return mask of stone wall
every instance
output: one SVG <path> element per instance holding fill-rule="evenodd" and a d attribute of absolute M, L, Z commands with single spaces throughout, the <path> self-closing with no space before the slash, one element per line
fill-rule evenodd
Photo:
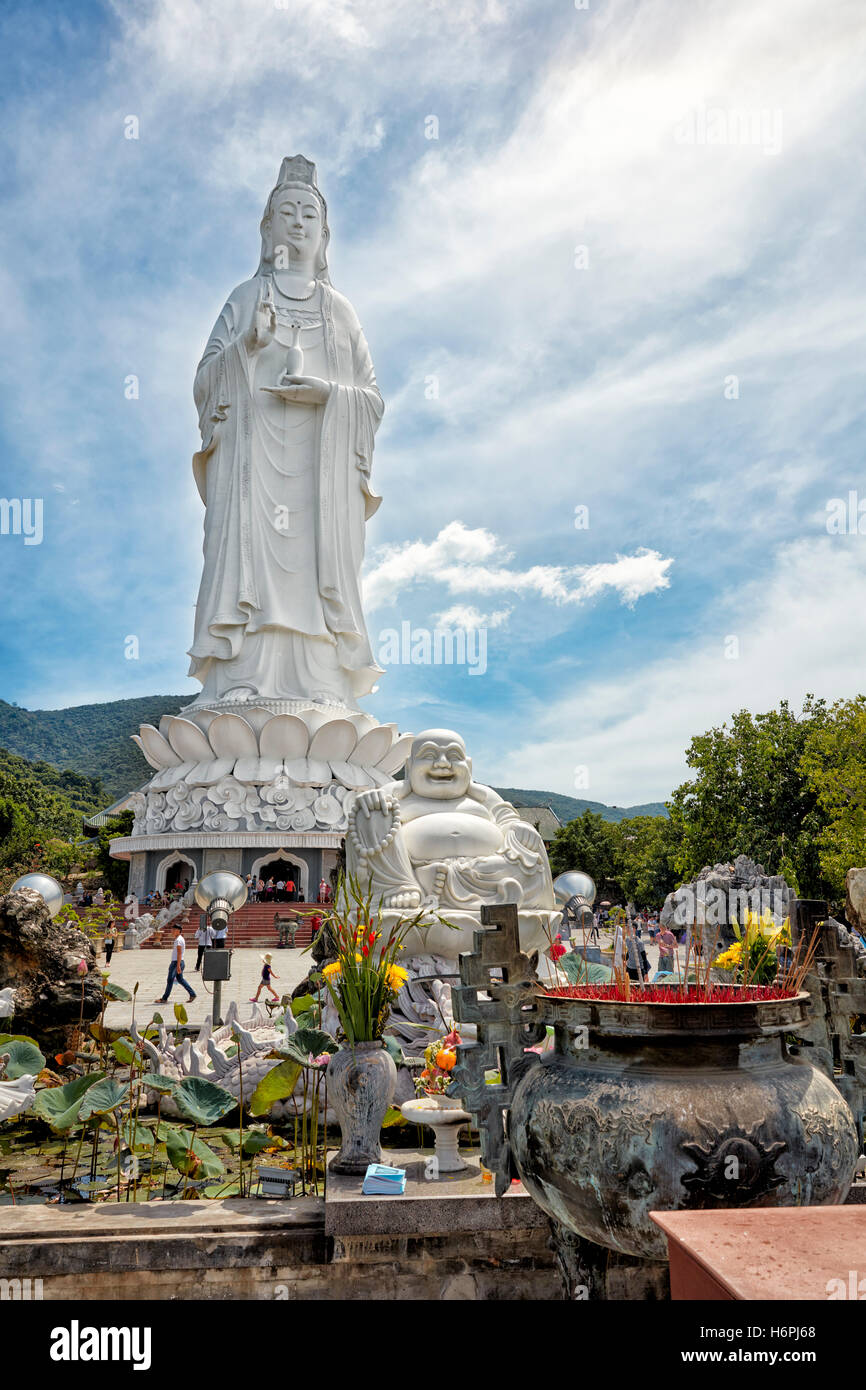
<path fill-rule="evenodd" d="M 534 1208 L 530 1227 L 492 1224 L 491 1228 L 336 1236 L 327 1234 L 324 1199 L 308 1198 L 292 1201 L 253 1199 L 140 1205 L 107 1203 L 92 1207 L 5 1207 L 0 1214 L 0 1279 L 41 1279 L 44 1300 L 225 1299 L 279 1300 L 547 1300 L 561 1297 L 546 1225 Z M 397 1198 L 367 1198 L 365 1203 L 382 1211 Z"/>

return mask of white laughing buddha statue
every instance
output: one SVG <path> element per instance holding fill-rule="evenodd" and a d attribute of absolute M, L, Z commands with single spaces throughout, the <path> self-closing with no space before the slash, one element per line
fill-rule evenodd
<path fill-rule="evenodd" d="M 346 843 L 347 868 L 383 907 L 385 923 L 423 910 L 442 915 L 453 927 L 444 926 L 431 916 L 431 924 L 407 941 L 407 952 L 420 951 L 453 957 L 472 946 L 472 931 L 478 928 L 480 905 L 510 903 L 518 906 L 522 949 L 529 951 L 546 946 L 548 921 L 556 911 L 550 869 L 544 844 L 538 831 L 492 789 L 472 780 L 472 766 L 462 738 L 452 730 L 426 730 L 413 739 L 404 780 L 355 793 L 347 800 L 348 832 Z"/>

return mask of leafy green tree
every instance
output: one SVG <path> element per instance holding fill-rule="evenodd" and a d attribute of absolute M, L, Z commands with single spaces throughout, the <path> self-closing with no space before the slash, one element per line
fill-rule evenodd
<path fill-rule="evenodd" d="M 678 829 L 668 817 L 652 816 L 641 816 L 622 820 L 617 827 L 619 834 L 618 855 L 615 874 L 626 898 L 636 903 L 640 907 L 661 907 L 665 898 L 681 881 L 676 866 L 679 844 Z"/>
<path fill-rule="evenodd" d="M 125 895 L 128 880 L 129 868 L 127 861 L 112 858 L 110 854 L 110 844 L 113 839 L 131 834 L 134 817 L 132 810 L 126 810 L 109 818 L 99 830 L 96 862 L 102 876 L 104 884 L 117 896 L 121 898 Z"/>
<path fill-rule="evenodd" d="M 613 886 L 620 853 L 618 824 L 607 821 L 599 814 L 587 809 L 584 813 L 558 830 L 551 845 L 549 856 L 554 876 L 568 870 L 579 869 L 589 874 L 593 879 L 601 896 Z"/>
<path fill-rule="evenodd" d="M 850 700 L 838 700 L 810 730 L 799 768 L 817 801 L 823 822 L 818 838 L 820 865 L 831 885 L 834 897 L 844 897 L 846 870 L 866 864 L 866 697 L 860 695 Z"/>
<path fill-rule="evenodd" d="M 768 873 L 779 873 L 785 865 L 804 896 L 831 896 L 831 885 L 819 858 L 819 842 L 826 818 L 814 786 L 803 767 L 804 754 L 828 717 L 825 701 L 808 696 L 799 715 L 784 700 L 778 709 L 756 715 L 741 710 L 728 722 L 692 739 L 686 758 L 696 777 L 676 789 L 668 806 L 678 846 L 674 863 L 683 880 L 693 876 L 706 864 L 729 861 L 743 853 L 763 864 Z"/>

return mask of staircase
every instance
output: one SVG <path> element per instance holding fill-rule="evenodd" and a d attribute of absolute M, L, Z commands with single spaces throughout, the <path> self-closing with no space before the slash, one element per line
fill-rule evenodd
<path fill-rule="evenodd" d="M 275 913 L 285 917 L 294 912 L 303 918 L 295 936 L 295 947 L 299 949 L 309 945 L 312 938 L 311 915 L 323 910 L 312 903 L 273 903 L 247 904 L 236 912 L 229 920 L 226 943 L 231 948 L 260 948 L 277 949 L 278 937 L 273 925 Z M 185 909 L 180 920 L 187 945 L 187 952 L 196 949 L 195 932 L 199 925 L 200 908 Z M 143 943 L 141 949 L 163 949 L 173 944 L 176 922 L 156 932 Z"/>

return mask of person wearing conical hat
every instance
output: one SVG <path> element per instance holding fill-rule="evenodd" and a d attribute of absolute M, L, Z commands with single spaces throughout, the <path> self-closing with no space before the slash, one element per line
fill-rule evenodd
<path fill-rule="evenodd" d="M 271 953 L 266 953 L 260 957 L 263 963 L 261 979 L 256 995 L 250 997 L 250 1002 L 258 1003 L 262 988 L 266 988 L 271 994 L 275 1001 L 279 1003 L 279 996 L 272 986 L 270 980 L 278 978 L 272 968 L 272 957 Z"/>

